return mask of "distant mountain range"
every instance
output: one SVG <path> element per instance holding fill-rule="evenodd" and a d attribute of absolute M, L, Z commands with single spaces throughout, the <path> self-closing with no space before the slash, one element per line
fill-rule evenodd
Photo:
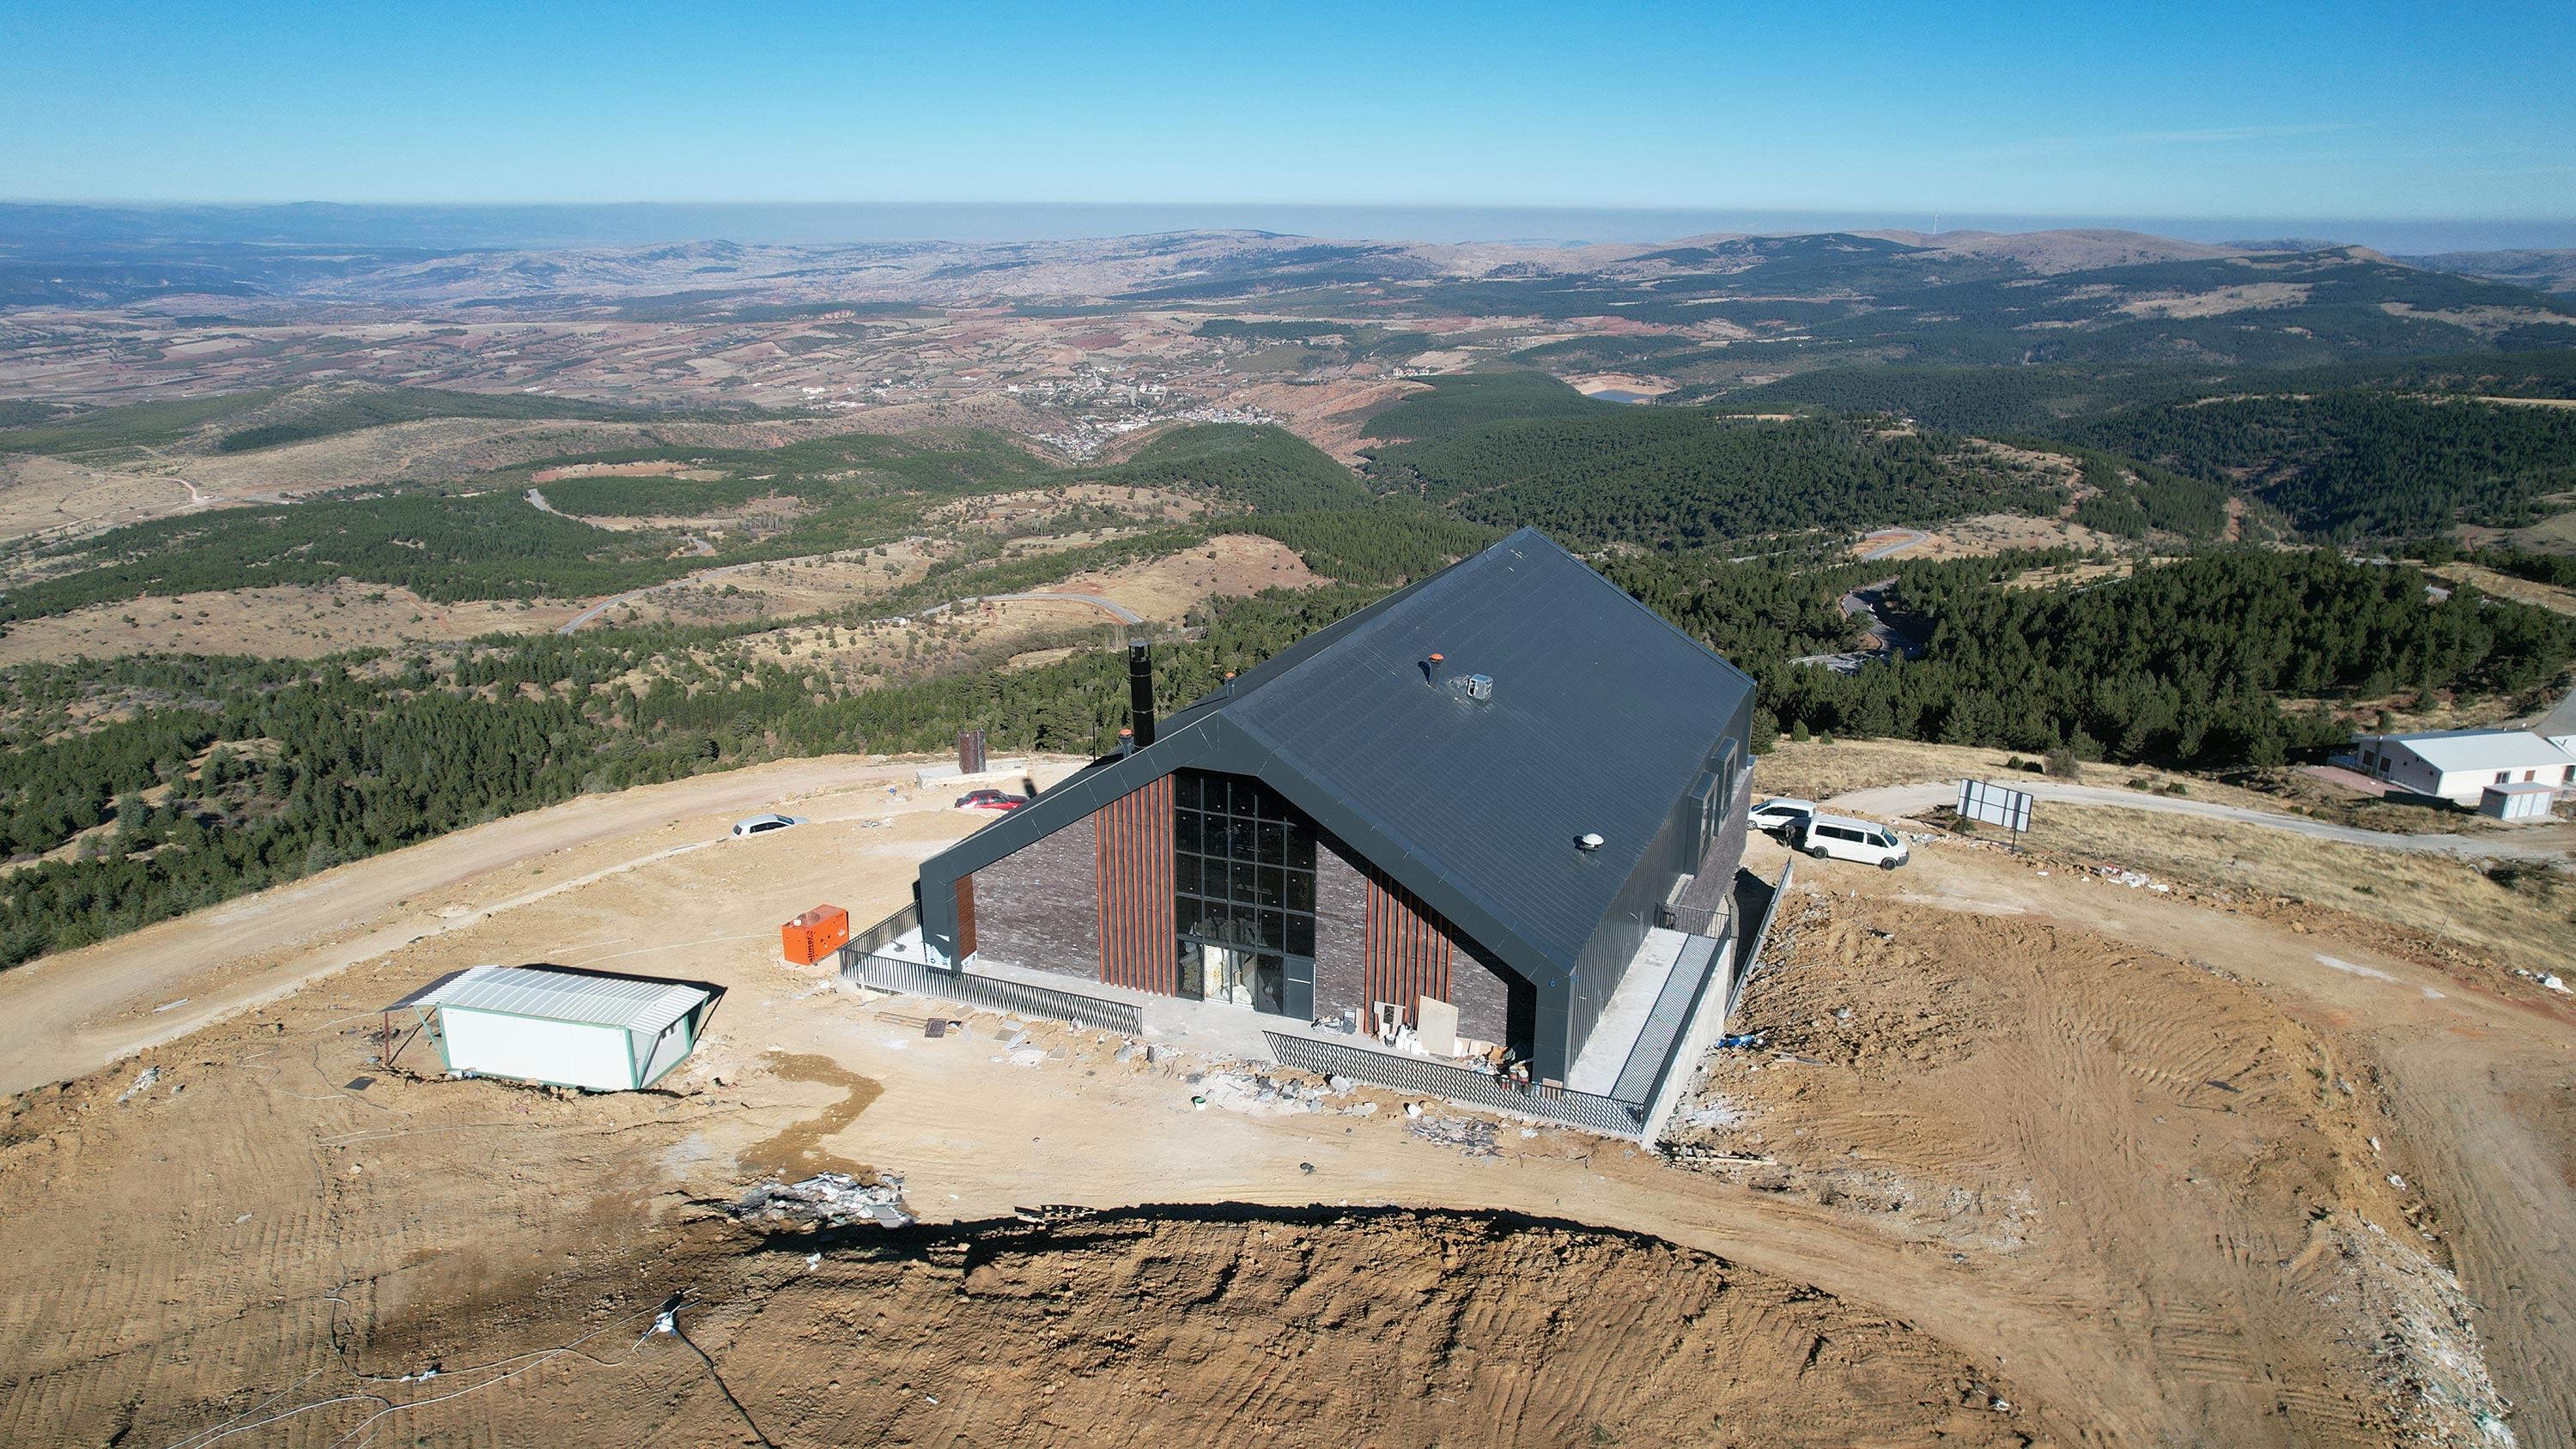
<path fill-rule="evenodd" d="M 1543 341 L 1551 332 L 1601 367 L 1653 365 L 1666 376 L 1712 382 L 1701 353 L 1723 353 L 1725 372 L 1749 378 L 1778 362 L 2219 362 L 2282 368 L 2381 356 L 2576 347 L 2576 252 L 2501 252 L 2395 259 L 2365 248 L 2294 238 L 2275 243 L 2210 244 L 2124 230 L 1715 232 L 1666 241 L 1558 245 L 1344 241 L 1260 231 L 1198 231 L 1037 241 L 681 242 L 646 245 L 425 245 L 502 225 L 607 228 L 673 222 L 664 208 L 396 209 L 333 207 L 138 210 L 0 206 L 0 308 L 136 308 L 198 323 L 336 317 L 756 322 L 853 310 L 1001 308 L 1025 317 L 1157 312 L 1358 320 L 1455 333 L 1458 319 L 1494 319 Z"/>
<path fill-rule="evenodd" d="M 728 238 L 748 245 L 786 247 L 1053 245 L 1196 234 L 1410 238 L 1394 245 L 1581 253 L 1621 246 L 1652 246 L 1715 214 L 1683 212 L 1244 207 L 1218 209 L 1139 205 L 1061 206 L 1002 204 L 387 206 L 302 203 L 261 206 L 100 206 L 0 203 L 0 256 L 103 263 L 138 250 L 179 262 L 202 248 L 418 254 L 470 251 L 628 250 Z M 2351 243 L 2314 234 L 2202 243 L 2134 229 L 2040 227 L 1997 230 L 1850 229 L 1848 234 L 1896 240 L 1911 246 L 2020 257 L 2039 271 L 2241 253 L 2321 251 Z M 2481 250 L 2407 250 L 2399 259 L 2429 269 L 2509 281 L 2547 291 L 2576 294 L 2576 249 L 2497 248 Z M 1817 221 L 1782 217 L 1741 219 L 1780 223 L 1709 232 L 1683 241 L 1825 234 L 1846 230 Z M 1588 233 L 1605 239 L 1589 244 L 1560 240 Z M 1510 239 L 1441 243 L 1458 235 Z"/>

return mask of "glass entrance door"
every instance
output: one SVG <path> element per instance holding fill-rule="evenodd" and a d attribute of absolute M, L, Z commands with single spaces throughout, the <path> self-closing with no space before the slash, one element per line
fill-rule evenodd
<path fill-rule="evenodd" d="M 1288 987 L 1287 961 L 1279 955 L 1236 944 L 1184 938 L 1180 944 L 1180 995 L 1277 1014 L 1285 1010 Z"/>

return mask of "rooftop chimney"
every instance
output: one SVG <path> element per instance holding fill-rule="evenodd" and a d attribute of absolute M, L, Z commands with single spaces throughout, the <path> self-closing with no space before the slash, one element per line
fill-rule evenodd
<path fill-rule="evenodd" d="M 1427 657 L 1422 666 L 1427 682 L 1436 688 L 1440 686 L 1445 663 L 1444 654 L 1434 651 Z"/>
<path fill-rule="evenodd" d="M 1149 643 L 1135 640 L 1129 644 L 1129 667 L 1131 690 L 1131 718 L 1135 747 L 1140 749 L 1153 745 L 1156 735 L 1153 677 Z"/>

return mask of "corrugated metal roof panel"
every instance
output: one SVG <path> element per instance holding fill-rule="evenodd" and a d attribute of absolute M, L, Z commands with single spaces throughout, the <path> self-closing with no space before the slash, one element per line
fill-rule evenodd
<path fill-rule="evenodd" d="M 1594 932 L 1679 797 L 1689 789 L 1752 689 L 1751 681 L 1535 530 L 1526 530 L 1312 637 L 1248 675 L 1221 708 L 1228 720 L 1402 845 L 1413 862 L 1452 881 L 1561 964 L 1570 964 Z M 1492 678 L 1492 698 L 1472 701 L 1448 682 L 1472 673 Z M 1421 666 L 1434 651 L 1445 655 L 1440 682 L 1427 680 Z M 1600 850 L 1577 850 L 1575 839 L 1590 832 L 1604 837 Z M 1400 862 L 1379 862 L 1403 878 Z"/>
<path fill-rule="evenodd" d="M 711 991 L 677 982 L 600 976 L 538 968 L 489 965 L 470 968 L 396 1003 L 396 1007 L 452 1007 L 657 1033 L 710 998 Z"/>
<path fill-rule="evenodd" d="M 2388 743 L 2401 744 L 2435 768 L 2444 772 L 2566 766 L 2576 760 L 2538 735 L 2523 730 L 2479 729 L 2384 736 Z"/>

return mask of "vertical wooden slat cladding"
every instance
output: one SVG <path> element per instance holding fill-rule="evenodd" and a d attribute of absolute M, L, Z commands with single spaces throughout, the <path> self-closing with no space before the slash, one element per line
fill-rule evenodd
<path fill-rule="evenodd" d="M 973 875 L 970 873 L 959 878 L 955 887 L 957 919 L 957 954 L 960 961 L 972 957 L 977 952 Z"/>
<path fill-rule="evenodd" d="M 1173 874 L 1173 821 L 1172 780 L 1166 775 L 1096 811 L 1100 918 L 1100 979 L 1106 983 L 1170 996 L 1176 989 L 1176 937 Z"/>
<path fill-rule="evenodd" d="M 1442 1002 L 1451 1000 L 1452 941 L 1447 923 L 1425 903 L 1381 872 L 1369 870 L 1366 918 L 1365 981 L 1371 1001 L 1396 1003 L 1406 1024 L 1414 1026 L 1417 999 L 1426 995 Z"/>

